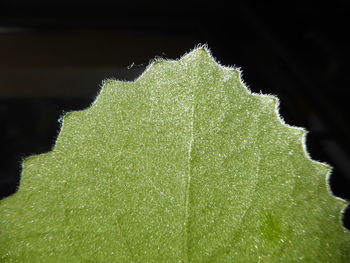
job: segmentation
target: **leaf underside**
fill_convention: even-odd
[[[221,66],[213,59],[205,47],[199,47],[176,61],[159,60],[152,62],[143,75],[133,82],[106,81],[97,98],[89,109],[66,114],[54,149],[48,153],[29,157],[24,162],[21,182],[18,193],[0,202],[0,262],[263,262],[339,262],[346,263],[350,261],[350,236],[340,223],[341,212],[345,202],[332,196],[327,188],[328,166],[310,159],[305,149],[305,130],[284,124],[278,114],[278,100],[272,96],[253,94],[243,84],[238,70]]]

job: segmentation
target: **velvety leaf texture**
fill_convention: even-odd
[[[343,227],[340,220],[344,202],[329,194],[327,179],[330,169],[327,165],[311,160],[305,149],[305,130],[284,124],[278,114],[278,100],[272,96],[251,93],[243,84],[238,70],[219,65],[205,47],[199,47],[175,61],[161,60],[153,61],[143,75],[133,82],[106,81],[97,98],[87,110],[69,113],[64,116],[61,130],[53,150],[48,153],[29,157],[24,162],[19,192],[0,202],[0,262],[177,262],[285,262],[350,262],[350,234]]]

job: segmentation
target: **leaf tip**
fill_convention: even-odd
[[[184,54],[179,60],[182,61],[201,61],[203,60],[217,62],[213,56],[207,44],[198,44],[195,48]]]

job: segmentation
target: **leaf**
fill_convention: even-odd
[[[200,47],[176,61],[158,60],[153,62],[142,76],[134,82],[106,81],[96,101],[88,109],[66,114],[54,150],[48,153],[27,158],[24,164],[19,192],[1,202],[0,226],[1,262],[238,262],[350,262],[350,235],[340,224],[340,214],[345,202],[330,195],[325,179],[330,171],[329,166],[310,159],[305,149],[305,130],[283,124],[278,114],[278,100],[272,96],[253,94],[241,83],[239,70],[218,65],[205,47]]]

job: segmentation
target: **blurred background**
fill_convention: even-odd
[[[3,198],[15,192],[19,181],[22,159],[29,155],[50,151],[59,130],[59,119],[64,112],[86,108],[94,99],[104,79],[133,80],[144,70],[150,60],[156,57],[176,59],[200,43],[207,43],[213,54],[222,64],[239,66],[243,71],[243,78],[252,91],[277,95],[281,99],[280,112],[288,124],[304,127],[310,131],[307,138],[307,147],[313,158],[331,164],[334,168],[331,178],[331,189],[335,195],[350,200],[350,134],[348,90],[350,86],[349,72],[349,2],[337,0],[317,4],[304,1],[293,1],[289,3],[282,1],[238,1],[229,5],[219,1],[213,1],[206,4],[201,1],[119,1],[101,0],[95,1],[69,0],[0,0],[0,127],[1,159],[0,174],[0,197]],[[344,218],[344,225],[350,229],[350,212],[347,208]]]

